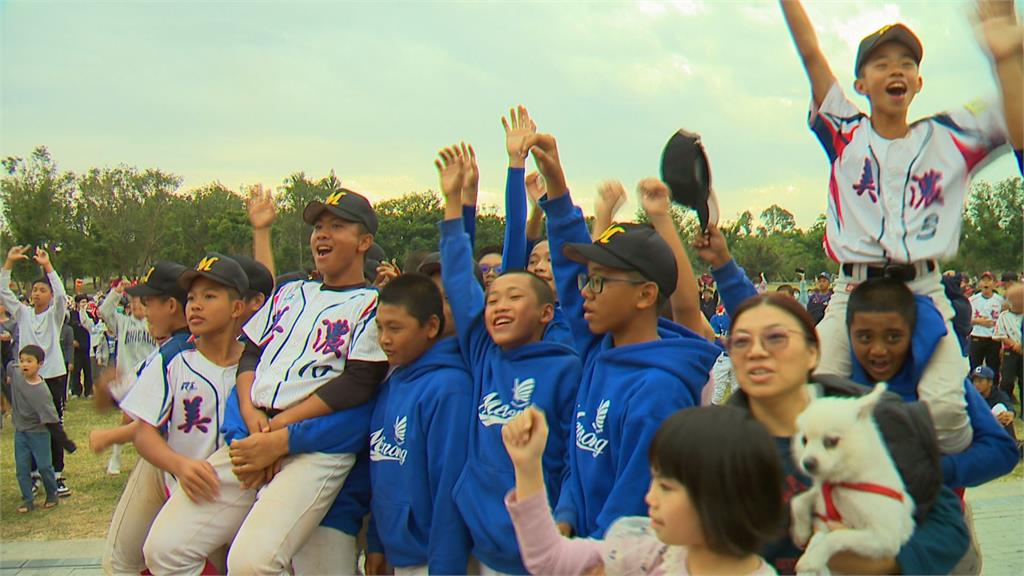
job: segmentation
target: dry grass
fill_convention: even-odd
[[[42,509],[42,494],[37,498],[35,510],[27,514],[17,514],[16,509],[21,502],[21,498],[15,475],[13,448],[13,427],[8,416],[0,435],[0,540],[52,540],[104,538],[114,509],[137,457],[134,447],[127,445],[122,452],[121,475],[111,477],[105,473],[110,451],[97,455],[88,450],[88,434],[91,429],[113,427],[120,423],[120,412],[97,413],[89,400],[71,399],[65,417],[66,431],[80,448],[75,454],[65,454],[65,476],[73,494],[61,500],[61,505],[53,509]]]

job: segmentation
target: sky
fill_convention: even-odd
[[[182,176],[184,191],[218,181],[231,188],[257,183],[275,187],[295,171],[318,179],[333,169],[344,184],[375,201],[438,187],[433,160],[438,148],[464,139],[477,149],[482,174],[480,203],[501,208],[507,160],[500,117],[518,103],[527,106],[543,132],[554,133],[574,198],[589,213],[600,181],[615,178],[632,191],[640,178],[657,174],[662,146],[679,127],[702,134],[725,221],[779,203],[805,228],[826,208],[827,158],[806,125],[810,89],[776,2],[639,1],[623,2],[329,2],[221,1],[213,2],[0,2],[0,155],[27,157],[38,144],[47,146],[62,169],[77,171],[121,165],[162,169]],[[854,57],[859,40],[883,24],[901,21],[922,39],[924,88],[910,110],[913,119],[998,94],[990,65],[973,38],[966,2],[806,2],[831,68],[851,95]],[[979,172],[977,178],[995,181],[1018,174],[1014,162],[1006,155]],[[633,194],[623,211],[630,215],[638,205]]]

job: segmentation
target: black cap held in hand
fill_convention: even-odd
[[[376,234],[378,227],[378,219],[369,201],[363,196],[346,188],[331,192],[323,201],[317,200],[311,201],[305,208],[303,212],[303,220],[308,224],[313,225],[323,212],[327,211],[344,220],[363,224],[371,234]]]
[[[581,263],[593,262],[607,267],[638,272],[646,279],[658,285],[660,294],[667,298],[673,293],[676,287],[678,269],[674,255],[670,247],[650,225],[624,223],[612,225],[591,243],[569,243],[563,249],[564,255],[574,261]]]
[[[670,139],[663,150],[661,162],[661,178],[669,187],[673,201],[697,211],[702,231],[706,230],[709,222],[709,200],[711,184],[711,174],[709,164],[699,135],[680,128]]]
[[[183,300],[184,294],[178,283],[178,278],[188,269],[179,263],[168,261],[158,261],[151,266],[146,273],[135,286],[129,287],[125,291],[129,296],[142,297],[158,296],[175,297]]]
[[[200,261],[194,269],[185,271],[179,278],[179,286],[187,292],[196,278],[203,277],[238,291],[240,295],[245,296],[249,290],[248,278],[242,266],[235,260],[225,255],[215,252],[210,252]]]

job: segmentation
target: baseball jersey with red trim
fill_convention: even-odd
[[[957,253],[965,202],[973,172],[982,164],[996,156],[995,152],[1007,142],[1007,133],[1001,108],[994,103],[976,102],[955,110],[924,118],[912,123],[906,137],[888,141],[873,131],[870,119],[851,102],[837,83],[831,87],[820,108],[816,109],[812,99],[809,123],[831,162],[826,225],[825,248],[830,258],[843,263],[911,262],[952,257]]]
[[[143,367],[136,382],[120,406],[128,414],[157,428],[164,428],[167,444],[175,452],[190,459],[204,460],[223,445],[220,431],[226,399],[235,383],[237,365],[220,366],[210,361],[189,343],[186,348],[174,354],[156,358]],[[170,491],[177,483],[172,475],[165,472],[165,482]]]
[[[375,319],[378,297],[377,289],[366,287],[333,289],[313,281],[297,281],[284,285],[243,327],[244,334],[263,349],[256,371],[250,399],[256,407],[283,410],[305,399],[325,383],[343,373],[347,360],[386,361],[386,357],[378,345]]]

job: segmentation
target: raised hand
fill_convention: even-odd
[[[1024,28],[1015,16],[1013,0],[977,0],[973,17],[977,37],[979,42],[991,55],[994,60],[999,61],[1009,57],[1020,56],[1024,45]]]
[[[401,275],[401,271],[395,261],[387,261],[385,260],[380,263],[376,270],[377,275],[373,283],[374,287],[381,289],[397,277]]]
[[[559,157],[555,137],[549,134],[532,134],[523,143],[523,155],[532,154],[540,174],[544,177],[549,199],[553,199],[561,196],[568,192],[564,174]]]
[[[438,152],[439,158],[434,162],[439,174],[441,188],[446,200],[446,204],[454,204],[461,207],[461,192],[465,169],[465,162],[458,144],[443,149]]]
[[[546,193],[546,186],[544,182],[541,178],[539,172],[534,171],[526,175],[525,179],[525,183],[528,196],[532,204],[536,206]]]
[[[515,168],[525,168],[525,160],[527,151],[524,147],[524,141],[536,133],[536,125],[530,117],[526,108],[521,105],[516,109],[510,109],[509,118],[502,117],[502,122],[506,135],[506,146],[509,159],[509,166]]]
[[[249,219],[253,229],[262,229],[269,228],[276,219],[277,215],[276,206],[270,190],[264,190],[261,184],[257,184],[249,187],[249,195],[247,199],[246,204]]]
[[[29,258],[26,254],[30,246],[14,246],[8,251],[4,267],[9,269],[12,268],[15,263],[20,260],[26,260]]]
[[[460,149],[465,167],[462,184],[462,201],[465,206],[475,206],[477,202],[479,183],[479,171],[475,154],[473,147],[464,143],[460,143]]]
[[[667,185],[658,178],[648,177],[641,180],[638,184],[637,189],[641,204],[648,217],[652,219],[658,216],[668,216],[670,209],[670,194]]]
[[[52,271],[53,269],[48,253],[44,249],[37,247],[34,258],[37,264],[43,268],[44,272],[48,273]]]
[[[610,225],[610,223],[616,213],[627,200],[627,194],[621,182],[614,180],[602,181],[598,188],[598,195],[595,204],[596,211],[608,220]]]
[[[732,258],[729,252],[726,241],[724,236],[715,223],[709,223],[707,232],[696,236],[693,245],[697,251],[700,258],[709,264],[714,268],[719,268],[729,262]]]

